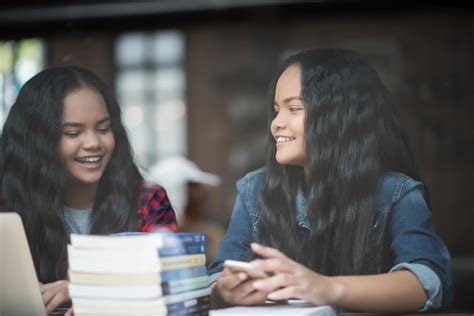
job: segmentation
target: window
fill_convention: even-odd
[[[0,122],[2,126],[6,118],[11,107],[15,102],[18,92],[23,84],[34,75],[44,69],[45,65],[45,45],[42,39],[25,39],[18,41],[0,41]]]
[[[163,157],[174,154],[186,155],[187,151],[186,138],[186,117],[184,53],[185,49],[184,35],[178,31],[170,30],[168,31],[125,33],[118,37],[115,46],[115,51],[117,71],[116,84],[117,98],[122,109],[124,123],[126,127],[135,153],[135,157],[139,164],[147,168]]]

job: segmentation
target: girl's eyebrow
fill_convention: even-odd
[[[112,119],[108,116],[109,117],[106,117],[100,120],[96,123],[96,125],[100,125],[104,123],[112,121],[110,120]]]
[[[303,101],[301,100],[303,99],[299,96],[293,96],[291,97],[285,98],[283,101],[283,103],[288,103],[292,101],[293,100]],[[278,105],[278,102],[274,101],[274,105]]]
[[[64,127],[80,127],[84,125],[84,124],[77,122],[65,122],[61,125]],[[106,117],[97,121],[96,125],[100,125],[104,123],[112,121],[111,120],[110,116]]]

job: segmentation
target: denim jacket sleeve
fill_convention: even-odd
[[[249,180],[251,177],[253,180],[256,173],[261,171],[257,170],[238,180],[236,185],[238,193],[228,228],[225,236],[219,247],[217,257],[210,263],[208,271],[210,284],[217,280],[223,268],[223,261],[229,259],[245,261],[249,261],[253,256],[250,248],[250,244],[253,240],[252,232],[253,226],[253,221],[250,215],[249,207],[248,203],[253,201],[253,199],[249,199],[248,194],[252,195],[257,194]]]
[[[432,215],[423,196],[423,187],[421,183],[407,177],[400,177],[392,200],[393,205],[390,223],[391,245],[395,258],[391,272],[405,269],[409,270],[417,276],[427,294],[428,299],[421,310],[427,310],[435,308],[446,308],[452,298],[452,281],[450,261],[450,256],[447,248],[435,230],[432,220]]]

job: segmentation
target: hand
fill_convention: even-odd
[[[303,299],[313,304],[318,305],[333,304],[336,300],[338,293],[337,285],[333,282],[331,278],[317,273],[292,260],[276,249],[252,243],[251,247],[254,252],[266,259],[252,261],[255,266],[269,273],[271,277],[264,279],[253,281],[252,286],[258,290],[269,293],[268,299],[275,300],[286,300],[290,298],[294,298]]]
[[[212,306],[217,308],[235,305],[255,305],[264,303],[269,292],[258,290],[255,289],[252,285],[256,279],[249,279],[246,273],[242,272],[234,272],[227,268],[225,268],[212,290],[211,295]]]
[[[60,280],[55,282],[41,285],[40,282],[40,287],[44,304],[46,307],[48,313],[50,313],[63,304],[71,300],[70,299],[68,289],[68,280]]]

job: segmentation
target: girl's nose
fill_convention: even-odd
[[[93,150],[100,149],[102,142],[100,138],[96,133],[92,132],[87,134],[86,138],[83,143],[83,148],[86,150]]]
[[[273,130],[281,129],[286,127],[286,123],[282,116],[279,112],[276,117],[273,120],[271,124],[272,131]]]

